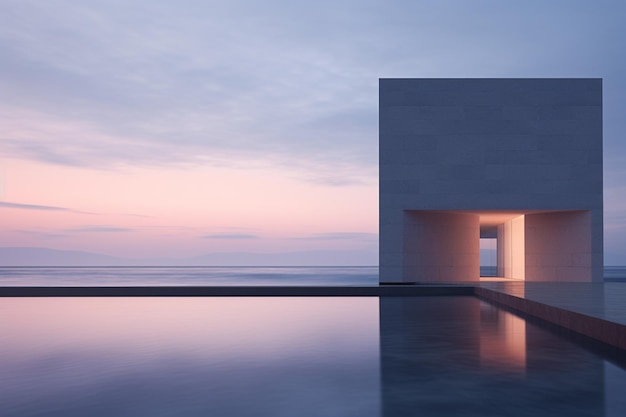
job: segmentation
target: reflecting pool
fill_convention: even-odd
[[[626,415],[626,405],[622,399],[626,381],[625,371],[571,342],[471,297],[322,297],[203,298],[0,298],[0,416],[61,416],[328,416],[569,415]]]
[[[383,416],[626,416],[626,404],[623,393],[626,389],[626,371],[572,342],[525,321],[517,316],[470,297],[460,297],[444,300],[433,297],[419,298],[380,298],[380,317],[382,402]]]
[[[0,416],[124,417],[159,416],[375,416],[380,414],[379,346],[378,341],[378,300],[374,298],[82,298],[0,299]]]

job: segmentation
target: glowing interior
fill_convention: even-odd
[[[539,210],[531,211],[454,211],[432,210],[406,210],[404,220],[404,237],[403,280],[408,281],[438,281],[442,282],[461,281],[474,281],[480,279],[480,238],[497,238],[497,277],[510,279],[540,281],[591,281],[591,212],[584,210],[556,211]]]

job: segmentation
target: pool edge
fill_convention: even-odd
[[[495,305],[506,307],[512,311],[524,314],[574,332],[611,346],[626,350],[626,325],[558,307],[532,300],[515,296],[498,291],[477,286],[474,290],[474,294],[477,298]]]

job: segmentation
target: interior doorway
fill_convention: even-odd
[[[509,211],[487,211],[479,213],[480,219],[480,276],[487,278],[525,279],[525,217],[524,213]]]
[[[494,277],[498,276],[498,268],[497,243],[498,239],[495,237],[480,237],[480,277]]]

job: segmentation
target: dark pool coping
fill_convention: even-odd
[[[298,297],[342,297],[365,296],[377,297],[398,296],[475,296],[482,300],[534,318],[590,338],[615,348],[626,350],[626,324],[611,321],[568,309],[510,294],[494,289],[481,287],[480,284],[441,284],[437,285],[426,284],[420,285],[337,286],[160,286],[72,287],[66,286],[58,287],[0,287],[0,297],[196,297],[217,296],[240,297],[260,296],[265,297],[281,296]]]
[[[386,286],[379,286],[140,286],[130,287],[126,286],[106,287],[71,287],[67,286],[59,287],[0,287],[0,297],[185,297],[228,296],[318,296],[322,297],[335,296],[401,296],[474,295],[474,287],[465,285],[424,285]]]

